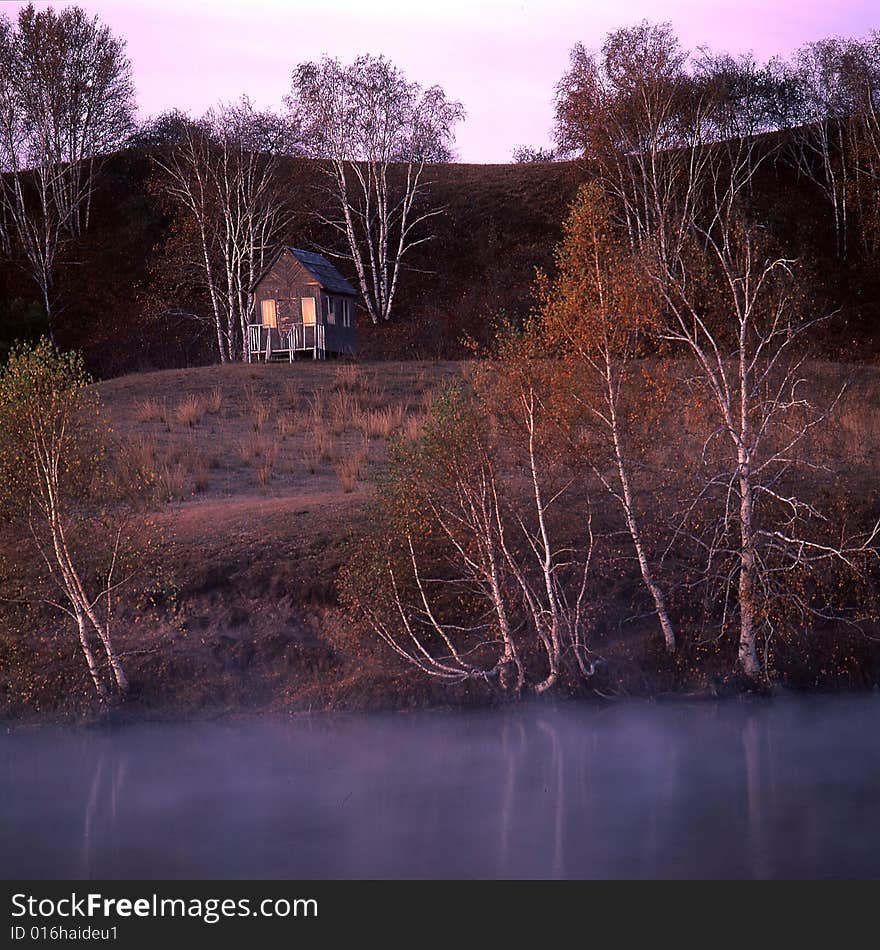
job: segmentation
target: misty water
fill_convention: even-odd
[[[753,702],[532,706],[498,711],[426,713],[81,729],[22,729],[0,737],[0,858],[4,878],[243,878],[880,877],[880,695],[855,698],[803,698]]]

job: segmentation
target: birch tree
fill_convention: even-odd
[[[560,385],[565,386],[570,400],[579,407],[592,430],[599,433],[611,466],[604,465],[595,450],[583,460],[621,509],[644,586],[652,601],[668,652],[676,651],[676,636],[667,601],[645,534],[643,518],[636,501],[635,477],[638,466],[632,450],[632,426],[625,400],[644,384],[632,363],[643,351],[644,342],[657,332],[657,316],[651,305],[652,290],[631,250],[620,242],[607,201],[596,182],[581,188],[572,207],[556,257],[556,276],[552,283],[544,278],[539,285],[539,321],[537,329],[541,343],[551,353],[561,353],[574,362],[576,369],[572,375],[561,373]]]
[[[577,543],[562,539],[563,498],[571,504],[576,495],[569,480],[556,484],[549,470],[544,428],[547,415],[536,380],[515,370],[495,396],[507,395],[512,440],[491,440],[483,424],[491,404],[450,393],[439,401],[425,435],[416,443],[397,450],[370,535],[361,543],[343,582],[347,597],[377,636],[408,666],[441,683],[479,681],[503,693],[545,692],[560,684],[567,671],[580,680],[592,675],[595,663],[588,644],[587,592],[593,545],[589,506],[580,498],[587,511]],[[524,486],[516,473],[525,471]]]
[[[294,71],[288,106],[301,127],[311,155],[326,162],[328,210],[320,215],[322,222],[339,236],[344,252],[334,255],[351,261],[369,318],[376,324],[391,317],[405,258],[413,249],[431,239],[430,220],[441,212],[426,202],[425,168],[431,162],[449,160],[454,125],[465,115],[461,103],[449,101],[438,85],[426,89],[406,79],[402,72],[385,58],[363,55],[347,66],[332,58],[300,64]]]
[[[57,311],[57,268],[70,240],[78,238],[89,225],[93,194],[103,155],[120,147],[133,129],[134,91],[124,41],[112,35],[109,29],[77,7],[36,10],[32,4],[22,9],[14,26],[4,17],[0,17],[0,169],[4,174],[0,195],[7,235],[4,241],[7,251],[18,250],[24,266],[39,289],[51,331]]]
[[[580,43],[572,49],[570,67],[556,88],[556,138],[562,152],[580,155],[594,169],[609,196],[633,247],[642,248],[646,241],[668,236],[670,207],[684,195],[694,197],[687,188],[696,176],[691,162],[700,160],[699,146],[710,134],[706,114],[709,104],[687,71],[688,56],[669,25],[644,22],[633,28],[622,29],[609,34],[599,53],[590,52]]]
[[[591,359],[606,392],[601,418],[614,441],[619,383],[632,350],[633,332],[656,312],[656,336],[683,360],[695,406],[706,421],[703,481],[675,530],[672,543],[692,544],[705,555],[704,578],[711,604],[721,604],[720,629],[736,626],[739,666],[749,678],[764,674],[760,645],[768,643],[782,603],[806,623],[822,614],[802,591],[805,576],[819,585],[822,570],[856,570],[874,551],[877,530],[841,531],[796,484],[795,471],[814,469],[819,463],[806,447],[809,435],[827,419],[834,405],[815,405],[807,393],[806,336],[824,316],[808,313],[799,294],[799,261],[777,250],[753,203],[752,184],[775,150],[754,133],[779,118],[793,87],[777,68],[764,84],[749,65],[705,58],[695,69],[667,26],[645,24],[610,35],[599,55],[576,48],[556,100],[560,145],[579,149],[597,170],[596,185],[635,254],[627,261],[596,254],[607,238],[588,220],[579,264],[569,286],[579,307],[568,311],[561,335],[570,342],[578,322],[603,312],[631,261],[638,261],[652,282],[659,305],[626,302],[612,323],[599,319],[600,335],[591,334]],[[762,83],[776,99],[776,118],[760,105]],[[626,468],[614,481],[627,511]],[[552,326],[557,298],[545,300],[544,312]],[[826,121],[822,134],[837,128]],[[643,581],[651,587],[639,557]]]
[[[815,469],[820,462],[805,449],[807,436],[828,419],[835,402],[821,407],[810,398],[805,343],[807,333],[826,317],[809,313],[798,298],[798,260],[776,251],[767,230],[753,219],[747,200],[749,182],[760,166],[753,141],[741,139],[713,150],[704,215],[691,219],[689,236],[670,257],[657,254],[651,267],[666,306],[663,336],[696,366],[695,380],[706,396],[707,433],[702,453],[707,475],[690,511],[705,502],[710,506],[703,511],[707,528],[699,542],[706,557],[705,577],[723,607],[721,629],[736,618],[739,667],[752,679],[766,673],[760,647],[772,635],[774,611],[782,602],[797,608],[802,623],[817,617],[795,579],[807,575],[817,578],[822,568],[856,570],[863,559],[873,555],[878,528],[862,533],[845,531],[828,519],[797,485],[796,471]]]
[[[153,155],[159,174],[159,186],[188,217],[196,237],[191,262],[208,297],[219,356],[222,362],[248,358],[248,323],[252,322],[253,304],[252,285],[289,225],[291,209],[285,193],[283,156],[296,148],[287,124],[277,116],[256,110],[246,97],[238,102],[209,111],[200,121],[175,121],[174,141]]]
[[[863,167],[854,159],[854,146],[880,102],[880,44],[876,39],[863,42],[845,38],[832,38],[806,44],[795,55],[791,70],[798,97],[798,112],[792,136],[792,153],[799,172],[818,187],[830,205],[833,217],[836,251],[843,257],[846,253],[851,212],[850,201]]]
[[[75,627],[77,643],[99,701],[105,702],[128,691],[128,681],[112,637],[114,601],[123,578],[119,577],[123,527],[108,528],[106,562],[97,565],[94,541],[82,537],[96,499],[100,460],[95,396],[78,355],[57,353],[46,339],[34,346],[14,349],[0,375],[0,494],[5,522],[25,532],[47,570],[51,589],[40,593],[41,599],[67,616]]]
[[[854,203],[859,211],[859,228],[863,251],[869,260],[877,260],[880,255],[880,98],[876,102],[872,99],[861,126],[854,137],[852,145],[855,174]]]

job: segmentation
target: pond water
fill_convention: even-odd
[[[313,878],[880,877],[880,695],[859,697],[778,699],[752,702],[529,706],[505,710],[260,720],[232,723],[139,725],[107,729],[26,729],[0,737],[0,874],[5,878]]]

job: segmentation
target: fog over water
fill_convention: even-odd
[[[778,699],[771,701],[549,706],[541,703],[508,710],[254,720],[235,723],[163,724],[100,729],[25,729],[0,737],[0,873],[5,878],[233,878],[880,877],[880,695]]]

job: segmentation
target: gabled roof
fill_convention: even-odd
[[[281,246],[272,255],[263,270],[251,286],[251,291],[255,290],[263,279],[275,265],[281,255],[286,251],[292,254],[298,261],[320,285],[324,289],[330,292],[354,296],[358,296],[358,292],[351,283],[346,280],[331,262],[319,254],[288,246]]]
[[[356,296],[358,292],[342,275],[331,262],[319,254],[288,246],[287,250],[315,277],[324,289],[331,292]]]

